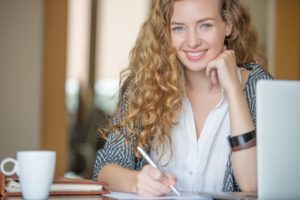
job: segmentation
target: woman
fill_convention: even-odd
[[[122,74],[121,95],[117,110],[113,118],[109,129],[102,131],[107,139],[105,146],[97,152],[94,174],[93,178],[108,182],[111,190],[136,193],[146,196],[160,196],[170,192],[168,185],[174,185],[181,191],[215,192],[228,191],[256,191],[257,186],[256,179],[255,114],[255,85],[258,80],[272,78],[259,65],[264,64],[264,60],[258,48],[256,33],[251,26],[249,14],[239,0],[152,0],[149,15],[142,28],[130,56],[130,63],[128,67]],[[167,176],[149,165],[145,161],[136,151],[137,145],[147,149],[152,157]],[[245,142],[239,143],[242,138]],[[227,145],[229,140],[231,148]]]

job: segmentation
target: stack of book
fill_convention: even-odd
[[[53,184],[51,186],[50,192],[50,196],[65,195],[89,195],[106,194],[110,192],[106,190],[105,191],[104,186],[108,184],[102,182],[92,181],[94,180],[81,179],[77,179],[61,177],[58,177],[53,180]],[[9,176],[11,177],[4,176],[1,172],[0,174],[0,196],[21,196],[21,187],[17,177],[15,176]]]

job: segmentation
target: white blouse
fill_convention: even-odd
[[[226,138],[230,133],[230,127],[228,107],[228,101],[223,91],[222,97],[216,106],[209,113],[199,138],[197,141],[197,137],[194,117],[191,104],[188,98],[186,97],[183,102],[183,110],[180,115],[178,121],[179,123],[172,129],[171,138],[173,153],[171,158],[171,151],[167,151],[168,148],[160,148],[155,152],[155,139],[154,141],[154,145],[150,153],[154,160],[163,171],[176,175],[177,179],[177,183],[176,188],[180,191],[207,192],[222,192],[223,182],[227,162],[230,151]],[[161,160],[159,156],[163,154]]]
[[[177,125],[172,130],[171,135],[172,155],[168,147],[164,147],[156,148],[156,143],[154,138],[150,154],[153,159],[158,165],[162,171],[176,175],[177,179],[177,183],[176,188],[180,191],[205,192],[221,192],[223,187],[223,181],[230,150],[227,140],[227,138],[230,134],[230,123],[227,97],[222,89],[222,97],[215,107],[210,111],[206,120],[199,138],[197,141],[197,136],[194,116],[191,104],[187,97],[184,98],[183,103],[183,110],[179,116]],[[241,73],[239,68],[237,68],[237,72],[240,80],[241,80]]]

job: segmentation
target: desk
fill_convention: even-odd
[[[88,196],[82,195],[71,195],[67,196],[52,196],[47,199],[50,200],[114,200],[110,198],[100,195],[86,195]],[[0,197],[1,200],[23,200],[23,198],[21,197]]]
[[[213,199],[214,200],[257,200],[257,196],[256,193],[245,193],[241,192],[231,193],[225,193],[219,192],[221,193],[199,193],[205,197],[208,197]],[[107,197],[100,195],[90,195],[84,196],[74,195],[70,195],[68,196],[53,196],[49,197],[49,200],[114,200],[113,198]],[[0,197],[1,200],[22,200],[22,198],[20,197],[5,197],[7,198],[1,197],[3,198]]]
[[[201,195],[213,198],[215,200],[248,200],[257,200],[257,193],[243,192],[232,192],[224,193],[226,192],[222,192],[218,193],[201,193]]]

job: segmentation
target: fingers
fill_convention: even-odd
[[[139,195],[144,196],[162,196],[169,193],[170,192],[170,188],[166,185],[162,183],[156,181],[150,178],[146,178],[144,179],[140,179],[137,189]]]
[[[236,73],[236,61],[235,54],[233,50],[226,50],[226,46],[224,46],[224,51],[218,56],[213,60],[207,64],[206,71],[206,76],[210,78],[213,85],[214,84],[220,83],[223,87],[225,83],[224,81],[230,79],[235,79]]]
[[[218,82],[217,71],[216,70],[212,70],[210,74],[212,74],[210,76],[212,84],[216,85]]]
[[[175,175],[167,174],[166,175],[168,179],[168,185],[172,185],[175,186],[176,184],[177,179]]]
[[[213,61],[212,61],[207,65],[206,70],[206,76],[209,77],[210,77],[210,79],[212,83],[212,84],[216,85],[218,82],[218,75],[216,65],[215,67],[216,63]]]
[[[159,170],[149,165],[146,165],[138,175],[137,180],[137,187],[136,185],[137,190],[137,194],[141,195],[142,196],[162,196],[166,194],[170,193],[171,190],[169,186],[167,186],[171,183],[174,184],[174,176],[169,182],[169,178],[165,175]],[[175,182],[176,184],[176,180],[175,178]]]

